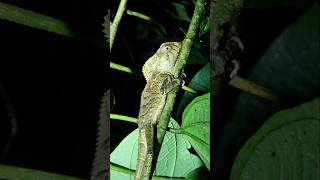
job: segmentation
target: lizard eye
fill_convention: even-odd
[[[171,49],[171,47],[169,46],[163,46],[162,48],[162,52],[165,53],[169,52]]]

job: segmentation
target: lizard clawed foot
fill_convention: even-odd
[[[185,80],[187,76],[186,75],[183,71],[179,76],[180,81],[182,81],[181,87],[182,86],[186,85],[185,84]]]
[[[160,93],[164,95],[165,94],[166,94],[176,87],[181,85],[181,82],[182,80],[180,76],[177,78],[170,74],[164,74],[165,78],[163,82],[160,87]]]

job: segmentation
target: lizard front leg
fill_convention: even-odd
[[[185,75],[183,74],[177,78],[175,78],[172,74],[166,73],[167,74],[162,74],[163,78],[164,79],[162,85],[161,83],[160,92],[164,95],[165,95],[171,91],[175,88],[179,86],[182,82],[184,84],[183,78]]]

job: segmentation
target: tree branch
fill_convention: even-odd
[[[127,0],[121,0],[121,1],[118,8],[116,15],[113,22],[112,23],[110,29],[110,51],[111,51],[114,41],[117,31],[118,27],[119,24],[123,14],[126,9]]]
[[[198,0],[196,4],[196,5],[192,19],[186,36],[183,42],[182,41],[182,46],[178,57],[176,65],[174,69],[173,73],[177,78],[179,75],[183,70],[186,64],[186,62],[189,56],[193,42],[197,33],[200,23],[205,12],[205,7],[208,1],[204,0]],[[157,143],[159,143],[155,145],[154,159],[153,164],[151,171],[152,173],[154,170],[155,166],[160,150],[168,125],[173,108],[175,100],[176,95],[178,91],[178,87],[177,89],[172,91],[168,93],[167,97],[166,104],[160,117],[160,119],[157,128]]]

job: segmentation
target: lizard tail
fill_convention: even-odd
[[[138,156],[136,169],[135,180],[150,180],[152,176],[153,172],[151,172],[152,167],[153,157],[154,150],[153,145],[155,134],[155,129],[152,125],[147,127],[141,128],[139,130],[138,151]]]

